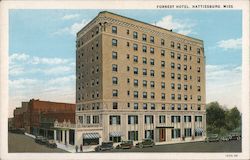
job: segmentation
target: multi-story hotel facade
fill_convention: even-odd
[[[77,33],[76,48],[76,110],[75,145],[90,145],[108,141],[120,142],[122,140],[132,140],[135,142],[146,138],[150,138],[154,140],[156,144],[165,143],[174,143],[205,140],[206,132],[206,113],[205,104],[206,100],[205,83],[205,59],[203,41],[176,33],[169,30],[109,12],[104,11],[99,13],[96,17]]]

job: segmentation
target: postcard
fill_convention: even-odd
[[[4,1],[0,2],[1,10],[1,57],[1,155],[1,159],[159,159],[249,159],[249,32],[249,1],[212,1],[49,1]]]

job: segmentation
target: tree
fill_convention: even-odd
[[[233,108],[226,113],[226,117],[227,127],[228,130],[233,130],[239,127],[241,123],[241,116],[239,110],[238,111],[237,107],[235,107]]]

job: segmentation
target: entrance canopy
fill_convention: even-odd
[[[110,135],[112,137],[121,137],[123,135],[119,132],[111,132]]]
[[[99,133],[84,133],[83,135],[83,139],[96,139],[100,138],[100,137]]]

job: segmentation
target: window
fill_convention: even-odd
[[[134,67],[134,74],[137,75],[138,73],[138,68],[136,67]]]
[[[150,70],[150,76],[154,77],[154,70]]]
[[[178,71],[179,70],[181,70],[181,65],[179,63],[177,66]]]
[[[117,102],[113,102],[113,109],[118,109],[118,103]]]
[[[147,110],[147,103],[143,103],[143,109],[146,110]]]
[[[117,52],[114,52],[113,50],[112,55],[112,59],[117,59]]]
[[[138,62],[138,56],[134,56],[134,62]]]
[[[161,88],[164,89],[165,89],[165,82],[161,82]]]
[[[127,91],[127,95],[129,96],[130,95],[130,91]]]
[[[137,88],[138,84],[138,80],[136,79],[134,79],[134,86],[136,86]]]
[[[187,78],[187,75],[184,75],[184,79],[186,82]]]
[[[127,103],[127,107],[130,108],[130,103]]]
[[[154,48],[152,47],[150,47],[150,53],[154,54]]]
[[[166,121],[165,122],[165,118],[166,120],[165,115],[160,115],[159,118],[159,123],[165,123]]]
[[[201,91],[200,86],[197,86],[197,91],[200,92]]]
[[[174,69],[175,67],[175,63],[172,62],[171,64],[171,68]]]
[[[174,79],[175,79],[175,74],[173,73],[171,73],[171,78]]]
[[[144,120],[145,124],[153,124],[154,123],[153,120],[153,115],[145,115],[144,119],[145,118]]]
[[[147,41],[147,36],[148,35],[144,34],[142,36],[142,41]]]
[[[161,50],[161,56],[165,56],[165,50]]]
[[[199,83],[200,81],[200,77],[198,75],[197,80]]]
[[[147,46],[143,46],[142,49],[142,50],[145,54],[147,51]]]
[[[147,59],[148,58],[144,57],[141,59],[143,60],[143,64],[147,64]]]
[[[180,49],[181,49],[181,44],[179,43],[177,43],[177,48]]]
[[[130,79],[128,77],[127,79],[127,83],[130,83]]]
[[[187,55],[184,55],[184,61],[187,61]]]
[[[99,122],[99,116],[93,116],[93,124],[98,124]]]
[[[127,30],[127,35],[129,35],[129,30]]]
[[[173,52],[171,52],[171,58],[175,58],[175,53]]]
[[[137,110],[138,110],[138,103],[134,103],[134,109]]]
[[[118,97],[118,90],[114,90],[112,91],[113,97]]]
[[[192,132],[191,128],[185,128],[184,131],[184,136],[187,137],[191,137],[192,136]]]
[[[136,115],[128,115],[128,124],[138,124],[138,116]]]
[[[128,140],[134,141],[138,141],[138,131],[128,131]]]
[[[200,73],[200,67],[198,67],[197,70],[198,73]]]
[[[175,84],[173,83],[171,83],[171,89],[175,89]]]
[[[200,54],[200,48],[197,48],[197,54]]]
[[[184,110],[188,110],[187,104],[184,104]]]
[[[143,75],[145,75],[146,77],[147,73],[147,69],[143,69]]]
[[[178,84],[177,86],[178,90],[181,90],[181,84]]]
[[[184,95],[184,99],[186,102],[188,98],[187,95]]]
[[[163,71],[161,71],[161,77],[164,78],[165,78],[165,72]]]
[[[171,104],[171,110],[175,110],[175,104]]]
[[[136,51],[138,50],[138,45],[137,44],[133,44],[133,48],[135,52]]]
[[[165,93],[162,93],[161,95],[161,99],[164,100],[165,100]]]
[[[154,130],[145,130],[145,137],[143,138],[148,139],[149,139],[149,138],[153,140],[154,138]]]
[[[149,94],[151,95],[151,99],[154,99],[155,98],[155,94],[156,93],[152,92]]]
[[[134,91],[134,98],[138,98],[138,91]]]
[[[145,80],[143,80],[143,87],[147,87],[147,81]]]
[[[133,34],[133,38],[136,39],[138,38],[138,33],[134,31]]]
[[[96,30],[96,34],[100,33],[99,32],[99,27],[97,27]]]
[[[131,46],[130,45],[129,41],[128,43],[127,41],[127,47]]]
[[[181,100],[181,94],[178,94],[178,100]]]
[[[112,77],[112,83],[116,85],[118,84],[118,78],[116,77]]]
[[[150,87],[153,88],[155,87],[155,85],[154,81],[150,81]]]
[[[197,108],[197,110],[201,110],[201,105],[198,105]]]
[[[165,44],[165,40],[163,39],[161,39],[161,45],[164,46]]]
[[[162,109],[163,110],[167,109],[166,108],[165,104],[163,104],[161,105]]]
[[[165,67],[165,61],[161,61],[161,67]]]
[[[172,129],[171,134],[172,132],[171,137],[173,139],[180,138],[180,129]]]
[[[89,124],[91,123],[91,117],[89,116],[85,117],[87,118],[86,123]]]
[[[177,59],[180,60],[181,60],[181,55],[179,54],[177,54]]]
[[[197,63],[200,63],[200,58],[198,56],[197,61]]]
[[[175,100],[175,94],[171,94],[171,99],[174,100]]]
[[[187,51],[187,45],[184,45],[184,50]]]
[[[181,80],[181,74],[178,74],[177,77],[178,80]]]
[[[127,59],[131,58],[130,57],[128,53],[127,55]]]
[[[127,71],[130,71],[130,67],[128,65],[127,67]]]
[[[174,123],[180,123],[180,116],[171,116],[171,122]]]
[[[79,116],[79,119],[80,123],[83,123],[83,116]]]
[[[150,43],[154,43],[154,37],[152,36],[150,36]]]
[[[112,26],[112,33],[117,34],[117,27],[116,26]]]
[[[118,70],[118,66],[116,64],[112,64],[112,71],[117,72]]]
[[[147,92],[143,92],[143,97],[144,99],[147,98]]]
[[[112,46],[117,46],[117,40],[116,39],[112,39]]]
[[[202,122],[202,116],[195,116],[195,122]]]
[[[184,116],[184,122],[191,122],[191,116]]]
[[[153,65],[154,65],[154,59],[150,59],[150,64]]]
[[[200,101],[201,101],[201,96],[197,96],[197,100]]]
[[[186,86],[188,85],[184,85],[184,89],[186,92],[188,87]]]
[[[187,65],[184,65],[184,71],[187,71]]]
[[[111,117],[110,115],[110,125],[120,125],[120,116],[116,115],[112,115]]]
[[[171,47],[174,48],[175,46],[174,42],[172,40],[171,42]]]

